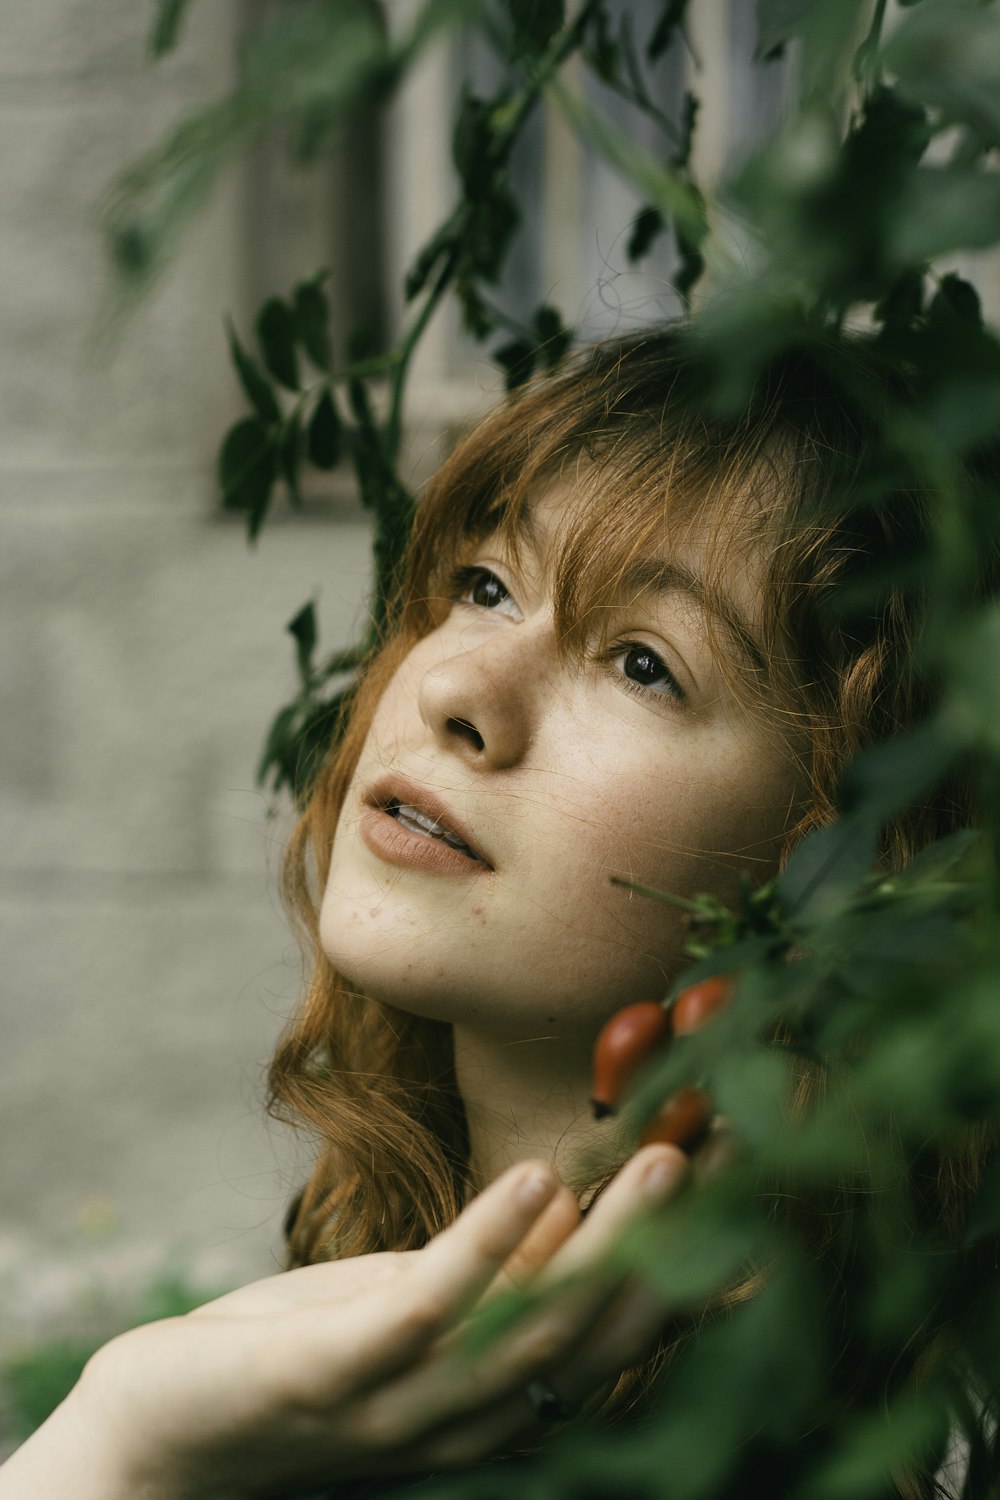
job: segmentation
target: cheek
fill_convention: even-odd
[[[738,876],[745,871],[761,883],[775,873],[786,830],[794,820],[800,800],[795,777],[785,764],[763,754],[752,742],[735,747],[729,738],[708,736],[680,758],[649,757],[643,766],[621,771],[628,747],[604,779],[605,795],[599,799],[591,833],[594,851],[615,873],[686,896],[709,890],[724,898],[738,888]]]

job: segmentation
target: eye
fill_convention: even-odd
[[[489,569],[481,566],[471,566],[458,569],[453,577],[452,598],[457,603],[469,604],[477,608],[496,612],[515,618],[520,618],[520,612],[516,603],[502,579]]]
[[[676,699],[681,702],[686,701],[686,696],[676,678],[659,655],[649,647],[640,643],[627,643],[611,655],[610,662],[622,675],[625,680],[623,685],[631,691]]]

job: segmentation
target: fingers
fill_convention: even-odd
[[[642,1206],[651,1206],[675,1193],[687,1174],[686,1158],[673,1147],[658,1145],[644,1149],[624,1167],[583,1223],[554,1254],[536,1280],[539,1285],[569,1281],[490,1349],[488,1359],[469,1360],[457,1333],[440,1343],[419,1366],[404,1373],[383,1396],[408,1414],[410,1440],[444,1422],[470,1421],[497,1404],[515,1398],[522,1424],[532,1415],[523,1395],[526,1384],[571,1358],[622,1285],[622,1272],[609,1267],[600,1275],[579,1276],[597,1267]]]
[[[408,1366],[478,1301],[557,1192],[559,1182],[551,1166],[537,1161],[514,1166],[474,1200],[455,1222],[414,1257],[412,1271],[374,1308],[370,1297],[360,1302],[340,1327],[341,1338],[355,1331],[358,1336],[358,1357],[355,1369],[361,1379],[381,1378]]]
[[[544,1274],[544,1281],[559,1280],[571,1276],[609,1253],[620,1240],[623,1229],[638,1213],[672,1197],[682,1186],[688,1175],[690,1162],[683,1152],[671,1145],[657,1144],[642,1148],[622,1168],[594,1204],[580,1228],[552,1258]]]
[[[547,1264],[560,1248],[579,1227],[582,1221],[580,1210],[575,1195],[561,1183],[555,1194],[508,1260],[490,1290],[491,1295],[501,1290],[523,1286],[534,1278]]]

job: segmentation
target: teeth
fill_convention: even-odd
[[[396,813],[397,819],[413,831],[425,833],[435,837],[443,837],[446,831],[439,822],[425,815],[415,808],[409,805],[399,804]]]
[[[467,845],[441,823],[425,814],[413,806],[392,801],[385,810],[411,832],[438,839],[474,859],[479,858]]]

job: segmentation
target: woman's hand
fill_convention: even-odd
[[[87,1464],[72,1466],[74,1500],[176,1500],[223,1494],[256,1496],[364,1475],[404,1473],[473,1463],[537,1432],[539,1419],[525,1388],[535,1379],[549,1382],[563,1400],[574,1403],[648,1351],[663,1316],[650,1296],[612,1272],[576,1280],[575,1273],[598,1264],[636,1212],[676,1192],[689,1167],[681,1152],[659,1144],[643,1150],[627,1163],[581,1225],[574,1198],[542,1162],[513,1167],[472,1203],[454,1224],[419,1251],[371,1255],[304,1268],[251,1284],[188,1315],[142,1326],[116,1338],[95,1355],[65,1405],[0,1471],[0,1500],[63,1500],[54,1446],[78,1443]],[[570,1285],[475,1359],[468,1356],[463,1335],[476,1310],[505,1283],[570,1278]]]

